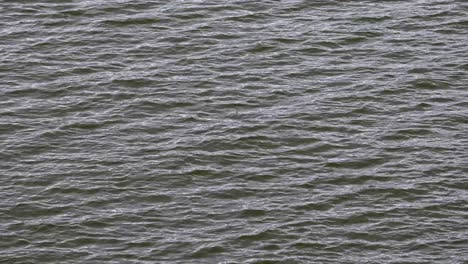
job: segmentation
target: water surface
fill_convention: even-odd
[[[78,1],[1,1],[0,6],[0,211],[0,263],[468,263],[468,153],[468,4],[458,0],[378,1]]]

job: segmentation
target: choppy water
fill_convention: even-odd
[[[468,3],[456,0],[380,1],[67,1],[1,1],[0,9],[0,263],[466,263],[468,259]]]

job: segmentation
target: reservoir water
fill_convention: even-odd
[[[112,0],[20,1],[1,0],[0,4],[0,263],[468,263],[468,2],[459,0],[367,1],[272,1],[199,1],[195,0],[149,1]]]

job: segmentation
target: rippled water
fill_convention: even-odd
[[[0,263],[435,263],[466,263],[468,259],[468,3],[454,0],[376,1],[123,1],[9,1],[0,1],[0,189]]]

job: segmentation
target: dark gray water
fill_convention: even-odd
[[[468,3],[460,0],[376,1],[115,1],[4,1],[0,5],[0,263],[468,263]]]

